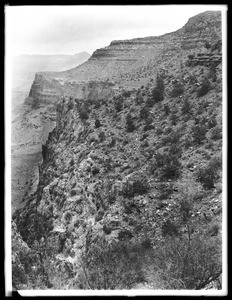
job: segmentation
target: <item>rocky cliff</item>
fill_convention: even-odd
[[[180,30],[163,36],[112,42],[110,46],[96,51],[88,61],[79,67],[65,72],[37,74],[29,96],[40,101],[56,102],[56,125],[42,148],[43,161],[39,168],[39,181],[37,190],[26,197],[25,206],[15,212],[13,218],[23,239],[39,258],[35,259],[35,271],[30,265],[27,270],[28,280],[26,286],[30,288],[44,286],[56,289],[128,289],[141,287],[148,289],[204,289],[214,282],[220,289],[221,259],[221,165],[222,127],[221,62],[208,64],[189,64],[189,60],[200,52],[209,57],[220,56],[220,14],[216,12],[207,12],[193,18]],[[20,273],[16,279],[18,287],[25,288],[25,280],[20,280]],[[185,47],[180,47],[185,36]],[[190,37],[196,40],[193,44]]]
[[[205,47],[205,43],[209,40],[221,40],[220,12],[206,12],[190,19],[183,28],[175,32],[156,37],[139,38],[135,39],[119,41],[113,41],[109,46],[95,51],[88,61],[77,67],[67,71],[51,73],[42,73],[36,74],[29,96],[29,101],[33,98],[37,98],[41,101],[55,101],[63,94],[79,98],[87,98],[92,94],[99,99],[109,96],[122,85],[131,88],[141,86],[144,80],[147,81],[152,75],[156,76],[157,66],[163,63],[169,64],[174,58],[179,59],[181,54],[183,58],[192,50],[202,51]],[[94,87],[89,83],[94,80]]]

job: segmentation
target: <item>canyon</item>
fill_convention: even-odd
[[[222,190],[221,186],[222,110],[221,13],[208,11],[193,17],[179,30],[161,36],[114,41],[107,47],[96,50],[86,62],[69,70],[57,72],[37,72],[24,104],[27,108],[20,117],[27,127],[19,127],[15,118],[13,125],[17,145],[23,145],[12,150],[13,155],[25,155],[31,159],[32,173],[25,172],[25,181],[27,188],[22,195],[15,189],[13,217],[12,225],[13,279],[15,286],[22,289],[139,289],[188,289],[221,288],[221,240]],[[23,172],[23,167],[13,168],[13,172]]]

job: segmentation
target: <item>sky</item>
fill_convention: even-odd
[[[90,54],[97,49],[108,46],[112,40],[126,39],[150,36],[155,36],[174,31],[180,28],[187,22],[190,17],[207,10],[219,10],[225,7],[218,5],[151,5],[115,6],[111,5],[107,6],[87,6],[78,5],[74,6],[5,6],[6,20],[6,49],[11,55],[28,54],[73,54],[85,51]]]

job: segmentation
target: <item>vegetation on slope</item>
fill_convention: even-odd
[[[22,272],[15,273],[14,281],[17,288],[42,288],[113,289],[133,288],[141,284],[153,289],[203,289],[216,280],[220,289],[221,259],[221,192],[222,162],[221,158],[222,132],[221,63],[214,67],[189,63],[188,59],[185,67],[170,69],[160,69],[155,80],[151,79],[146,85],[137,90],[123,91],[109,99],[95,100],[82,100],[64,97],[57,106],[57,124],[43,148],[43,163],[40,168],[40,181],[37,193],[29,198],[26,208],[15,213],[14,218],[23,240],[27,242],[31,252],[21,256],[20,263],[24,267],[27,278],[22,278]],[[31,259],[33,263],[27,263]]]

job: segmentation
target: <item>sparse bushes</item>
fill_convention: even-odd
[[[206,76],[201,83],[199,88],[197,92],[197,96],[200,97],[204,96],[205,95],[209,92],[211,84],[210,86],[210,82]]]

